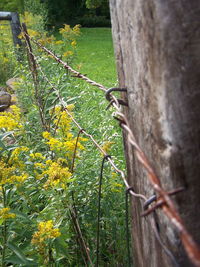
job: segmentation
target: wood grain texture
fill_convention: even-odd
[[[196,241],[200,244],[200,214],[198,210],[200,202],[200,68],[200,5],[198,0],[173,0],[169,1],[155,0],[110,0],[110,5],[115,53],[117,64],[120,87],[127,87],[129,108],[125,110],[136,138],[139,144],[147,155],[159,176],[164,189],[169,190],[182,186],[186,186],[186,191],[178,196],[173,198],[187,228]],[[171,262],[155,239],[148,221],[140,217],[142,210],[141,202],[133,198],[132,205],[132,226],[135,266],[173,266]],[[136,191],[145,194],[148,198],[154,193],[145,173],[135,158],[133,151],[124,136],[125,152],[127,160],[128,179]],[[157,218],[162,239],[178,259],[180,266],[193,266],[188,259],[179,240],[178,235],[162,211],[157,211]]]

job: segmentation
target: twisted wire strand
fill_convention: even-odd
[[[131,129],[128,121],[124,114],[121,112],[121,108],[119,102],[116,97],[111,94],[110,95],[113,101],[113,105],[116,110],[115,116],[121,120],[120,125],[123,130],[127,133],[127,140],[133,147],[138,160],[141,164],[147,171],[147,176],[153,187],[163,201],[161,207],[164,213],[170,220],[172,224],[176,227],[179,232],[180,237],[187,253],[192,262],[197,266],[200,266],[200,250],[198,246],[195,242],[192,237],[186,229],[183,222],[170,197],[168,193],[162,188],[160,180],[156,174],[156,173],[150,164],[146,156],[138,144]],[[59,63],[63,65],[63,67],[76,75],[75,77],[80,78],[90,84],[97,87],[101,90],[105,92],[107,91],[106,87],[90,79],[84,75],[70,67],[68,64],[63,61],[51,51],[39,43],[27,34],[27,33],[23,33],[26,35],[39,47],[53,58]],[[131,191],[123,171],[119,170],[110,158],[109,161],[113,167],[121,176],[127,189],[130,190],[130,194],[146,201],[147,199],[144,195],[140,194],[136,194],[132,189]],[[92,135],[88,134],[87,132],[83,131],[84,134],[91,139],[97,148],[101,151],[104,156],[106,156],[106,154],[95,140]],[[66,108],[66,104],[63,99],[59,97],[60,102],[64,105],[65,110],[72,119],[78,128],[82,129]]]

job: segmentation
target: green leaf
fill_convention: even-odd
[[[29,262],[26,258],[22,250],[14,244],[13,244],[9,242],[8,245],[8,246],[16,255],[19,260],[24,264],[28,264]]]
[[[19,258],[15,256],[12,256],[10,257],[5,261],[10,264],[10,263],[15,264],[24,264],[24,261],[23,261]]]
[[[2,140],[6,137],[13,134],[15,132],[12,131],[8,131],[10,132],[6,132],[1,135],[0,136],[0,140]]]
[[[54,240],[55,247],[57,252],[59,252],[61,255],[66,256],[68,252],[67,249],[67,244],[63,238],[61,237],[57,238]]]
[[[15,213],[17,217],[18,217],[25,220],[26,221],[31,222],[31,221],[27,215],[19,211],[12,209],[11,208],[11,212]]]

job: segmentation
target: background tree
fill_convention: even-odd
[[[24,0],[1,0],[0,3],[0,11],[5,11],[16,12],[23,13],[24,9]]]
[[[65,23],[73,25],[79,23],[83,26],[91,27],[98,26],[110,26],[110,22],[109,5],[107,0],[76,0],[78,1],[68,0],[69,1],[62,0],[58,1],[54,0],[42,0],[46,5],[48,12],[48,23],[50,26],[55,25],[59,26]]]

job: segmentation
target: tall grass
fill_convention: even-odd
[[[116,86],[117,81],[115,59],[114,55],[112,37],[110,28],[82,28],[81,31],[82,33],[78,41],[77,52],[77,56],[75,60],[75,66],[81,66],[81,72],[86,73],[90,78],[95,80],[95,81],[99,82],[108,87]]]
[[[5,214],[5,207],[10,207],[12,212],[17,215],[7,214],[2,226],[9,226],[9,231],[3,231],[5,238],[0,240],[3,245],[5,254],[4,266],[13,262],[13,266],[73,266],[84,266],[77,238],[70,215],[70,210],[74,208],[85,240],[90,250],[91,259],[95,264],[96,258],[96,229],[99,180],[102,156],[89,140],[83,143],[85,148],[77,156],[73,173],[69,173],[72,157],[68,153],[69,148],[64,148],[67,139],[77,136],[78,130],[68,117],[63,114],[60,120],[59,115],[60,110],[58,98],[56,94],[40,75],[38,70],[38,93],[34,87],[28,63],[24,61],[24,65],[18,66],[18,75],[21,79],[18,85],[17,94],[23,110],[22,118],[17,129],[11,128],[10,138],[13,143],[11,148],[4,140],[7,124],[1,127],[1,144],[3,148],[0,152],[0,158],[4,163],[6,171],[8,159],[14,159],[9,163],[16,169],[9,169],[12,182],[5,182],[2,187],[9,195],[4,197],[5,201],[0,206]],[[121,132],[116,121],[112,117],[113,109],[105,110],[108,104],[102,91],[73,76],[33,45],[33,49],[46,75],[57,88],[67,104],[74,104],[73,115],[85,130],[94,136],[98,143],[108,151],[119,168],[124,169],[124,161]],[[107,87],[111,87],[117,84],[111,34],[110,29],[93,29],[82,29],[82,33],[78,40],[77,48],[73,50],[76,56],[64,57],[64,50],[68,44],[67,51],[72,51],[71,40],[64,39],[60,47],[57,41],[44,33],[43,37],[32,29],[32,33],[53,50],[67,61],[72,63],[74,67],[84,74]],[[125,241],[124,196],[123,184],[119,177],[112,169],[110,165],[106,163],[103,175],[101,220],[100,225],[100,266],[126,266],[127,262]],[[49,127],[42,137],[43,129],[40,124],[38,105],[42,105],[42,110],[45,121]],[[50,237],[45,235],[45,240],[37,237],[45,234],[46,226],[52,231]],[[68,34],[70,30],[66,25],[63,31]],[[74,140],[70,139],[72,151],[74,147]],[[25,179],[18,185],[19,177]],[[45,251],[40,248],[45,242]],[[20,118],[19,109],[15,115]],[[52,221],[57,229],[52,228]],[[21,232],[21,224],[25,230]],[[56,232],[58,227],[61,235]],[[9,248],[6,244],[9,239]],[[58,184],[61,179],[63,184]],[[63,175],[59,177],[61,170]],[[66,176],[67,181],[62,180]],[[68,179],[67,175],[73,178]],[[24,176],[19,176],[22,172]]]

